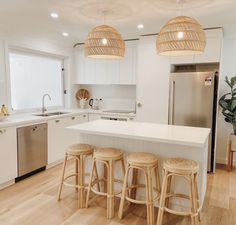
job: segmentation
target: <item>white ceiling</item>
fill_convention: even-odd
[[[124,38],[135,38],[142,34],[158,32],[162,25],[171,18],[180,14],[179,10],[180,6],[176,4],[176,0],[84,0],[0,0],[0,33],[18,38],[26,37],[35,38],[43,40],[52,40],[59,41],[67,45],[72,45],[77,42],[83,42],[87,34],[93,26],[103,23],[103,18],[102,11],[107,9],[106,22],[118,29]],[[236,0],[181,0],[185,2],[183,13],[185,15],[194,17],[205,27],[223,26],[226,33],[236,33]],[[53,19],[49,16],[51,12],[56,12],[60,15],[58,19]],[[136,27],[138,23],[143,23],[145,27],[141,32]],[[64,37],[60,34],[67,31],[70,35],[69,37]]]

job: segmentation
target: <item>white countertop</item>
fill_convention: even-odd
[[[19,126],[27,124],[41,123],[45,122],[49,120],[61,118],[71,116],[73,116],[85,113],[101,114],[106,115],[118,116],[122,116],[135,117],[134,113],[127,114],[117,113],[111,113],[103,112],[102,110],[84,109],[58,109],[60,110],[55,110],[57,111],[64,112],[68,112],[68,113],[60,115],[50,116],[48,117],[36,116],[36,114],[40,114],[42,112],[35,112],[25,113],[13,114],[8,117],[2,121],[0,121],[0,128],[4,128],[12,126]],[[54,111],[47,111],[47,113],[54,112],[56,112]]]
[[[107,136],[124,138],[140,140],[166,143],[173,144],[178,144],[197,147],[204,147],[210,133],[210,129],[206,128],[187,127],[183,126],[178,126],[159,124],[150,123],[134,122],[112,121],[108,120],[96,120],[68,127],[68,129],[73,129],[78,131],[79,133],[90,134]]]

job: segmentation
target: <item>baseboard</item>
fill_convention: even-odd
[[[2,190],[14,184],[15,184],[15,180],[13,180],[15,179],[11,180],[7,182],[0,184],[0,190]]]
[[[228,159],[226,158],[217,158],[216,161],[216,163],[221,164],[227,165],[228,163]],[[236,165],[236,161],[234,158],[233,163],[235,165]]]
[[[55,162],[51,163],[46,166],[46,169],[48,169],[56,166],[62,163],[64,159],[60,159],[62,160],[59,160]]]

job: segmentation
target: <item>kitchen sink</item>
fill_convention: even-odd
[[[61,115],[70,113],[68,112],[53,112],[51,113],[47,113],[35,114],[35,116],[47,117]]]

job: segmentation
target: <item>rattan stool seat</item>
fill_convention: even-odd
[[[198,163],[192,160],[183,158],[170,158],[166,160],[165,160],[163,164],[164,169],[168,170],[170,172],[184,174],[188,174],[195,173],[199,170],[199,166]]]
[[[155,155],[151,153],[139,152],[134,152],[136,153],[131,153],[127,156],[127,160],[129,164],[133,165],[148,166],[152,166],[152,165],[157,163],[158,161],[158,157]]]
[[[95,150],[94,151],[94,157],[101,160],[118,160],[122,158],[123,157],[123,153],[120,149],[108,147],[109,148],[99,148]]]
[[[81,155],[81,154],[85,155],[93,153],[93,151],[94,147],[92,145],[84,144],[76,144],[71,146],[66,150],[66,154],[67,153],[71,155]]]

